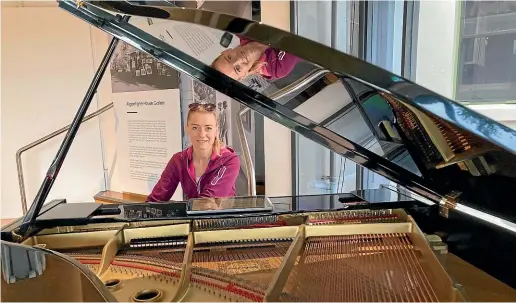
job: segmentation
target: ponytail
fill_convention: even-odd
[[[218,135],[215,138],[213,145],[213,150],[219,157],[221,154],[221,149],[225,146],[223,142],[220,139]]]

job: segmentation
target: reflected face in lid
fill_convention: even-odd
[[[265,45],[255,42],[250,42],[244,45],[240,45],[232,49],[225,50],[212,62],[212,67],[222,73],[235,80],[241,80],[252,74],[260,74],[262,69],[266,63],[260,60],[267,47]]]

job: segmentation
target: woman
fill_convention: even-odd
[[[187,116],[186,131],[192,145],[185,150],[174,154],[162,174],[160,179],[153,189],[152,193],[148,196],[147,201],[156,202],[169,201],[177,188],[180,183],[187,199],[211,197],[228,197],[236,195],[235,182],[240,170],[240,162],[238,157],[232,149],[225,146],[218,137],[219,129],[215,108],[215,104],[209,104],[191,103],[189,107],[189,111]]]
[[[267,79],[273,80],[282,78],[288,75],[293,69],[300,59],[293,55],[270,47],[255,41],[253,41],[237,35],[240,39],[240,45],[232,49],[224,50],[212,63],[213,68],[225,74],[231,78],[240,81],[253,74],[258,74]]]

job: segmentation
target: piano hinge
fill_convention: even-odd
[[[84,2],[86,1],[82,0],[77,0],[75,1],[77,6],[76,8],[79,9],[81,7],[85,7],[85,3]]]
[[[444,196],[441,200],[439,204],[439,214],[444,217],[448,219],[449,211],[450,209],[454,209],[456,205],[456,201],[461,192],[455,191],[453,191],[448,194]]]
[[[19,243],[23,241],[23,237],[16,232],[16,230],[15,230],[11,232],[11,235],[15,243]]]

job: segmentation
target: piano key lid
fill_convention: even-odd
[[[258,113],[358,164],[387,178],[412,192],[415,197],[440,205],[442,216],[447,217],[451,211],[461,212],[515,231],[516,208],[512,207],[512,191],[516,186],[516,131],[400,76],[357,58],[311,40],[258,22],[208,10],[176,7],[169,1],[80,1],[65,0],[58,1],[61,8],[118,39],[130,47],[117,47],[113,60],[117,60],[117,53],[137,50],[145,52],[163,63],[235,100]]]

